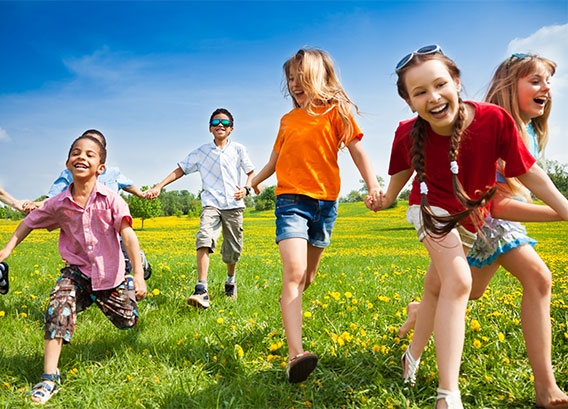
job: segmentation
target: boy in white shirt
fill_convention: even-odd
[[[147,199],[156,199],[164,187],[187,174],[199,172],[201,177],[203,190],[201,194],[202,208],[200,219],[200,229],[196,237],[198,281],[194,293],[188,300],[189,305],[204,308],[209,308],[209,297],[207,289],[207,279],[209,263],[209,254],[213,253],[222,228],[223,240],[221,251],[223,262],[227,264],[227,280],[225,284],[225,295],[233,298],[237,296],[235,277],[236,265],[243,248],[243,211],[245,207],[243,198],[251,192],[250,184],[255,170],[244,145],[228,140],[234,125],[233,115],[223,107],[214,111],[210,118],[209,131],[214,135],[214,141],[201,146],[188,154],[184,160],[178,163],[178,167],[161,182],[145,193]],[[239,185],[241,168],[248,177],[243,187]]]

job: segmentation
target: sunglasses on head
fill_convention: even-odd
[[[435,44],[433,45],[428,45],[420,48],[414,52],[408,54],[399,61],[395,68],[395,72],[397,73],[410,62],[415,55],[421,55],[428,54],[439,53],[443,54],[443,52],[439,45]]]
[[[219,125],[220,123],[224,128],[232,126],[232,124],[230,120],[222,119],[212,119],[209,125],[214,127]]]

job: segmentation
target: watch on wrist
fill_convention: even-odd
[[[246,191],[246,196],[250,195],[252,190],[253,189],[249,186],[244,186],[244,188]]]

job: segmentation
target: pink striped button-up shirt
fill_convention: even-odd
[[[73,200],[71,192],[72,184],[63,192],[45,202],[43,207],[34,211],[24,219],[24,223],[31,229],[44,228],[51,231],[60,227],[59,246],[60,255],[67,265],[76,265],[82,273],[91,278],[92,290],[104,290],[116,287],[124,280],[125,270],[125,263],[119,240],[120,226],[125,217],[131,227],[132,220],[127,203],[118,195],[97,181],[84,209]]]

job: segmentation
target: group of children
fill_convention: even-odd
[[[439,374],[439,385],[435,408],[463,408],[459,390],[459,371],[465,331],[465,312],[468,299],[480,297],[500,264],[514,274],[523,286],[522,321],[528,355],[534,374],[537,407],[568,408],[568,396],[557,386],[552,369],[550,316],[551,274],[532,247],[535,243],[520,224],[502,220],[541,221],[568,220],[568,201],[556,189],[544,171],[535,162],[546,143],[551,102],[549,79],[555,72],[554,62],[531,54],[514,54],[498,67],[485,102],[461,101],[460,69],[434,44],[406,55],[396,66],[398,93],[418,117],[401,122],[395,134],[389,168],[391,178],[386,193],[379,187],[371,161],[361,146],[362,133],[351,112],[358,109],[345,92],[337,76],[330,55],[318,49],[302,49],[284,63],[284,73],[294,109],[283,116],[269,160],[256,176],[245,147],[229,139],[235,122],[229,110],[217,109],[210,117],[209,128],[214,140],[189,153],[167,177],[147,192],[140,192],[128,181],[116,186],[150,200],[156,199],[162,188],[188,173],[200,172],[203,187],[200,226],[196,241],[198,281],[187,303],[204,309],[210,305],[207,284],[209,257],[223,231],[222,257],[227,266],[226,296],[236,298],[235,268],[242,251],[242,228],[243,198],[253,190],[259,194],[262,182],[276,172],[276,238],[283,266],[282,294],[279,301],[289,352],[286,374],[290,382],[303,382],[317,366],[318,357],[302,348],[302,296],[313,280],[324,250],[329,243],[337,214],[337,200],[340,189],[338,151],[346,147],[369,189],[365,202],[368,208],[378,212],[391,204],[415,172],[407,215],[431,257],[420,302],[408,305],[408,318],[400,330],[401,337],[414,327],[413,340],[402,358],[404,380],[414,386],[422,352],[433,331]],[[62,343],[70,342],[77,313],[95,302],[118,328],[134,328],[138,319],[136,301],[146,294],[142,261],[127,206],[117,194],[100,183],[105,170],[106,145],[89,133],[74,141],[67,159],[67,175],[61,177],[63,187],[44,203],[22,204],[0,191],[2,200],[19,209],[33,210],[18,227],[0,255],[2,277],[7,281],[8,267],[3,262],[17,244],[34,228],[61,229],[59,248],[66,265],[53,290],[46,315],[44,376],[32,391],[32,400],[43,404],[59,387],[57,364]],[[528,197],[522,184],[549,206],[541,206],[514,200]],[[119,235],[132,266],[132,276],[126,275]],[[243,186],[240,182],[241,170],[248,176]]]

